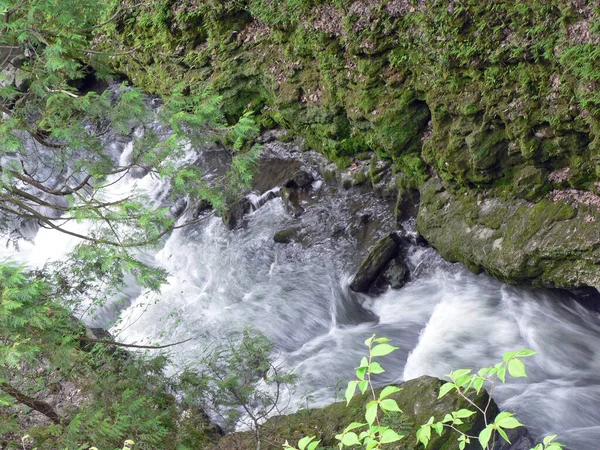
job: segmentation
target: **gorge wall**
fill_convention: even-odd
[[[127,0],[111,34],[98,42],[98,48],[114,53],[112,64],[135,84],[160,95],[182,82],[189,93],[199,93],[208,87],[222,95],[226,116],[233,122],[247,110],[253,111],[263,127],[282,126],[339,165],[348,165],[371,152],[392,163],[401,200],[416,189],[422,193],[416,228],[447,259],[461,262],[474,271],[485,271],[506,282],[573,289],[584,286],[600,287],[600,225],[600,181],[600,111],[599,6],[593,2],[570,0],[510,2],[395,0],[318,1],[312,0],[199,0],[192,2],[164,1],[158,6],[135,5]]]

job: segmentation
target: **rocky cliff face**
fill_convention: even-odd
[[[569,288],[600,285],[595,265],[598,258],[598,183],[600,179],[599,128],[600,106],[599,11],[597,3],[580,0],[555,0],[548,2],[444,2],[396,0],[317,1],[311,0],[205,0],[193,2],[165,1],[161,8],[143,6],[127,11],[103,45],[137,49],[130,54],[114,59],[115,66],[137,84],[155,93],[167,92],[175,82],[184,82],[192,93],[209,86],[221,94],[228,118],[233,121],[248,109],[255,111],[263,126],[282,125],[341,166],[349,163],[367,149],[392,162],[402,190],[420,188],[423,200],[417,228],[446,258],[463,262],[474,270],[484,270],[507,282]]]

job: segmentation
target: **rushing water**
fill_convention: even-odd
[[[517,380],[497,388],[493,394],[502,407],[515,412],[535,435],[554,433],[573,450],[597,449],[600,435],[600,317],[562,294],[506,286],[487,276],[472,274],[459,265],[446,263],[431,249],[414,245],[408,255],[412,279],[402,290],[390,290],[376,298],[350,292],[347,284],[357,265],[360,230],[349,232],[356,214],[368,213],[382,229],[370,229],[371,240],[385,233],[390,222],[388,207],[369,194],[337,189],[318,181],[313,183],[315,200],[300,219],[289,216],[280,198],[269,201],[249,215],[247,226],[230,232],[217,217],[210,217],[198,225],[174,231],[159,252],[144,257],[168,270],[171,275],[159,294],[144,293],[129,285],[121,295],[128,307],[121,312],[118,339],[129,342],[170,342],[192,339],[170,351],[177,368],[198,361],[212,342],[249,324],[270,336],[281,350],[281,362],[301,376],[293,406],[321,406],[339,397],[340,381],[353,378],[353,370],[365,352],[363,341],[373,333],[390,338],[400,349],[381,361],[387,372],[378,378],[381,383],[397,382],[425,374],[441,376],[451,370],[464,367],[477,368],[498,362],[504,352],[528,347],[540,353],[526,361],[530,378]],[[76,244],[76,239],[42,228],[32,244],[24,243],[12,257],[34,266],[62,257]],[[145,176],[139,179],[127,176],[114,185],[108,195],[119,197],[134,189],[147,189],[158,202],[169,187]],[[275,244],[273,233],[292,225],[307,229],[304,244]],[[110,308],[87,320],[94,325],[106,325],[116,314]],[[121,164],[126,164],[131,142],[114,142]],[[89,224],[72,224],[83,232]]]

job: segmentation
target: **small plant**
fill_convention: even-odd
[[[514,378],[526,377],[525,365],[520,358],[532,356],[536,352],[526,349],[503,354],[503,361],[493,366],[480,369],[477,373],[472,373],[472,369],[460,369],[445,375],[451,380],[441,386],[438,398],[442,398],[449,393],[454,392],[468,403],[473,409],[463,408],[446,413],[442,419],[437,421],[433,416],[417,430],[416,438],[426,449],[431,440],[432,430],[441,436],[446,429],[458,433],[458,449],[462,450],[476,438],[483,450],[489,450],[494,448],[496,438],[499,434],[506,442],[510,443],[509,437],[506,431],[523,426],[510,412],[501,412],[492,420],[487,416],[492,402],[492,393],[496,382],[505,382],[507,373]],[[389,344],[390,340],[384,337],[378,339],[374,333],[365,343],[369,350],[368,357],[363,357],[359,366],[356,370],[357,379],[349,382],[345,394],[347,405],[358,388],[362,394],[370,390],[372,398],[365,407],[365,423],[353,422],[346,427],[341,434],[336,435],[339,448],[358,446],[367,450],[383,448],[387,444],[399,441],[405,437],[379,421],[380,411],[387,415],[401,412],[396,401],[388,397],[402,390],[395,386],[387,386],[376,395],[371,376],[383,373],[385,369],[372,358],[388,355],[398,348]],[[464,424],[464,420],[478,413],[483,415],[485,426],[478,436],[473,436],[461,431],[460,426]],[[298,443],[298,448],[292,446],[286,441],[282,447],[286,450],[315,450],[321,442],[314,437],[303,437]],[[555,441],[557,436],[552,435],[546,437],[531,450],[562,450],[564,445]],[[479,394],[485,385],[488,389],[489,398],[485,406],[480,406],[469,397],[470,390]]]
[[[190,370],[182,375],[182,381],[187,387],[187,401],[199,400],[203,407],[221,417],[229,427],[243,423],[254,431],[258,450],[261,446],[261,424],[273,413],[282,414],[286,407],[286,403],[297,378],[295,374],[287,372],[275,362],[272,342],[260,332],[247,327],[240,333],[233,334],[206,357],[203,362],[204,367],[200,373]]]
[[[536,353],[531,350],[522,350],[514,352],[508,352],[503,355],[503,361],[493,366],[480,369],[477,373],[471,373],[472,369],[460,369],[445,375],[451,380],[440,387],[439,399],[451,392],[455,392],[469,403],[474,409],[463,409],[446,414],[442,420],[436,422],[433,416],[417,431],[417,438],[426,448],[430,440],[432,429],[440,435],[446,427],[458,433],[459,448],[462,450],[473,439],[478,439],[482,449],[490,449],[494,447],[496,433],[500,435],[504,440],[510,443],[506,430],[512,429],[523,426],[510,412],[501,412],[491,422],[488,417],[488,411],[490,407],[493,389],[498,381],[505,383],[507,371],[513,378],[526,377],[525,365],[520,358],[532,356]],[[463,420],[477,413],[481,413],[485,422],[485,427],[476,438],[461,431],[457,427],[464,423]],[[489,399],[484,408],[479,406],[466,394],[472,389],[479,395],[484,385],[488,385]]]

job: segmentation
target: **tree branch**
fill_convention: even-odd
[[[111,340],[92,338],[83,336],[78,339],[83,342],[113,345],[121,347],[131,348],[154,349],[162,349],[171,347],[182,344],[191,340],[191,338],[175,343],[158,346],[145,345],[127,344]]]
[[[50,404],[47,403],[28,396],[7,383],[1,381],[0,388],[1,389],[20,403],[30,408],[35,410],[49,418],[54,424],[61,424],[62,419]]]
[[[63,144],[56,144],[49,142],[37,133],[29,129],[29,128],[23,119],[18,119],[26,132],[32,136],[38,143],[47,147],[57,149],[65,148],[67,146]],[[0,111],[12,117],[13,113],[11,110],[0,104]]]

